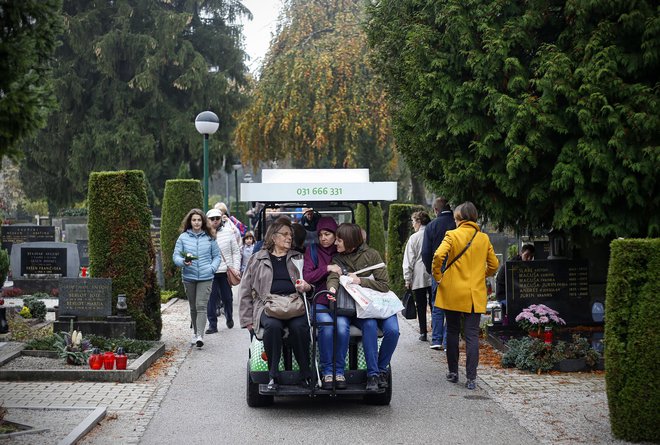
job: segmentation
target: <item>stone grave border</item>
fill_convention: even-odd
[[[9,405],[4,407],[9,410],[13,409],[32,410],[37,410],[41,411],[45,410],[82,411],[90,411],[90,414],[85,417],[66,437],[59,442],[59,445],[74,445],[98,424],[107,414],[107,408],[103,406],[94,408],[85,406],[50,406],[46,407],[30,406]],[[31,427],[28,430],[5,434],[0,434],[0,439],[10,438],[21,435],[34,434],[38,434],[49,431],[46,429],[38,429],[29,425],[24,425]]]
[[[154,346],[130,363],[126,370],[93,370],[84,364],[77,369],[4,369],[0,368],[0,380],[5,381],[77,381],[131,383],[138,379],[154,362],[165,353],[165,342],[154,342]],[[38,355],[31,351],[26,351],[22,348],[26,345],[21,345],[21,347],[0,355],[0,366],[22,355]],[[53,351],[39,351],[39,355],[57,357],[57,353]]]

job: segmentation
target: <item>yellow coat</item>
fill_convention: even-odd
[[[461,312],[471,313],[473,308],[475,313],[485,313],[487,299],[485,279],[496,272],[499,264],[488,235],[481,233],[478,225],[470,221],[462,221],[456,229],[447,231],[443,240],[434,255],[432,265],[432,273],[435,280],[440,282],[436,293],[435,306],[444,309]],[[441,271],[443,260],[448,256],[448,263],[460,253],[475,234],[475,229],[477,233],[470,246],[456,262],[449,267],[444,275]]]

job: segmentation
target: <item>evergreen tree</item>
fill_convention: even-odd
[[[374,62],[387,81],[397,145],[412,169],[454,202],[474,200],[483,215],[501,226],[512,226],[520,229],[554,227],[586,232],[599,237],[660,235],[660,195],[658,187],[660,108],[660,46],[660,19],[657,5],[649,1],[632,2],[537,0],[522,2],[479,0],[383,0],[370,3],[367,33],[376,53]]]
[[[362,26],[364,15],[363,3],[358,0],[292,0],[285,5],[276,36],[272,42],[252,98],[252,105],[239,117],[236,135],[236,145],[240,150],[242,159],[256,166],[259,161],[289,159],[295,168],[331,168],[354,167],[370,168],[372,180],[393,179],[398,173],[398,157],[395,151],[383,88],[369,64],[367,42]]]
[[[57,42],[57,37],[62,28],[61,0],[24,0],[20,1],[0,0],[0,163],[5,155],[16,161],[21,157],[20,143],[26,138],[34,134],[46,124],[47,117],[56,107],[51,76],[51,61]]]
[[[154,2],[150,0],[129,0],[117,2],[90,2],[82,0],[64,0],[64,11],[66,27],[57,53],[58,63],[56,70],[57,92],[62,110],[51,118],[47,127],[34,142],[27,146],[23,174],[28,194],[35,197],[45,194],[51,203],[59,207],[80,199],[85,195],[89,172],[114,169],[142,169],[157,197],[161,196],[166,179],[176,177],[184,162],[193,177],[201,177],[203,168],[202,141],[193,124],[196,114],[208,108],[220,117],[221,127],[211,140],[210,169],[218,166],[223,154],[229,152],[229,139],[234,123],[232,116],[243,104],[242,87],[246,84],[244,54],[241,48],[241,27],[235,24],[238,17],[251,15],[238,0],[187,1]]]

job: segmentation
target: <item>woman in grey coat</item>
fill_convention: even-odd
[[[427,305],[432,310],[433,301],[431,295],[431,275],[427,272],[421,256],[421,251],[425,227],[430,222],[430,218],[427,212],[423,211],[413,212],[411,219],[415,233],[411,235],[405,247],[402,268],[403,266],[403,275],[406,289],[412,290],[414,294],[418,318],[420,335],[418,340],[427,341]]]
[[[312,287],[302,279],[302,255],[291,248],[293,234],[290,221],[282,218],[271,224],[264,239],[264,247],[250,258],[241,282],[239,293],[240,297],[239,310],[241,327],[245,328],[263,340],[264,348],[268,361],[270,379],[268,385],[268,390],[278,390],[279,372],[278,367],[282,351],[282,339],[285,326],[289,331],[289,342],[292,346],[295,357],[299,365],[302,379],[301,384],[307,388],[311,383],[311,377],[309,351],[310,337],[307,315],[305,314],[284,320],[266,315],[264,299],[269,294],[288,295],[310,291]],[[301,267],[297,267],[294,261],[300,261]]]

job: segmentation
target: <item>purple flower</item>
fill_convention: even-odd
[[[549,322],[550,321],[548,317],[544,315],[544,316],[539,317],[539,321],[543,324],[545,324]]]

